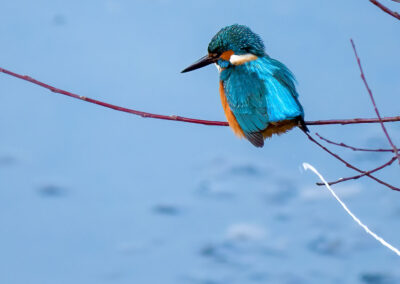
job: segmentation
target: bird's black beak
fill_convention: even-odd
[[[218,57],[216,56],[210,55],[206,55],[193,64],[188,67],[182,71],[180,72],[183,73],[184,73],[192,71],[206,66],[210,64],[214,63],[218,61]]]

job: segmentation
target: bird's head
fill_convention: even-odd
[[[212,39],[208,47],[208,55],[207,55],[182,71],[182,73],[188,72],[206,66],[215,62],[220,68],[228,68],[235,65],[240,65],[258,58],[259,57],[265,56],[264,44],[260,37],[249,29],[247,26],[236,24],[222,28]]]

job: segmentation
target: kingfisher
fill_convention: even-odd
[[[244,25],[235,24],[222,28],[212,39],[208,46],[208,54],[182,71],[184,73],[198,69],[214,63],[219,71],[219,82],[220,95],[224,112],[230,127],[237,136],[246,139],[257,147],[263,147],[265,139],[275,134],[282,134],[297,126],[304,131],[308,131],[304,121],[304,110],[298,99],[298,93],[296,89],[294,75],[283,63],[270,57],[265,51],[265,46],[260,36]]]

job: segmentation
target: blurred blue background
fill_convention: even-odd
[[[400,283],[399,258],[379,244],[353,223],[325,189],[316,187],[314,175],[301,169],[302,162],[310,162],[329,180],[354,174],[308,141],[299,130],[268,140],[263,149],[256,149],[244,140],[236,139],[230,129],[140,118],[65,97],[0,73],[0,283],[177,283],[210,284],[235,283]],[[384,13],[366,1],[254,1],[194,1],[146,0],[39,1],[2,1],[0,12],[0,67],[31,76],[60,88],[119,105],[152,112],[216,120],[225,120],[219,99],[217,69],[210,67],[186,74],[179,73],[183,68],[205,54],[210,39],[221,27],[235,23],[246,24],[263,37],[269,55],[285,63],[295,73],[307,120],[375,116],[359,74],[349,40],[354,38],[381,112],[386,116],[399,115],[400,95],[399,65],[400,22]],[[395,246],[400,246],[400,195],[366,179],[335,186],[337,192],[363,221]],[[378,125],[310,127],[311,131],[357,146],[389,147]],[[388,155],[362,154],[334,149],[362,168],[369,169],[389,159]],[[378,176],[398,184],[398,164]],[[388,128],[395,142],[400,145],[400,124],[389,124]]]

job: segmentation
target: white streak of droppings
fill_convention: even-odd
[[[388,248],[398,255],[399,256],[400,256],[400,252],[399,250],[388,243],[382,238],[373,232],[365,225],[350,211],[346,205],[336,194],[329,185],[321,174],[311,165],[307,163],[303,163],[303,166],[305,170],[310,170],[314,172],[320,179],[325,185],[330,192],[334,197],[340,204],[344,209],[353,219],[360,226],[369,234],[384,246]]]
[[[245,63],[248,62],[258,59],[259,58],[255,55],[250,53],[246,54],[240,55],[235,55],[235,54],[230,57],[230,63],[234,65],[240,65]]]

